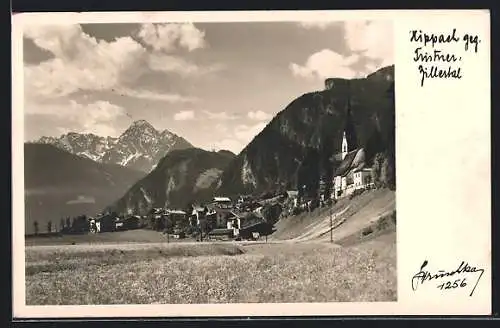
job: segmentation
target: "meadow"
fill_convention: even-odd
[[[244,303],[303,302],[345,302],[396,301],[396,244],[392,234],[344,248],[328,242],[253,242],[245,243],[229,242],[126,244],[65,245],[26,247],[26,305],[134,304]]]

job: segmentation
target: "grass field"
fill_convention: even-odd
[[[132,230],[116,232],[107,232],[95,234],[68,235],[52,236],[48,237],[42,236],[33,236],[25,239],[25,246],[58,245],[100,244],[137,243],[160,243],[167,242],[167,236],[157,231],[139,229],[137,230]],[[169,241],[173,242],[177,241],[170,237]]]
[[[26,238],[26,305],[144,304],[240,303],[307,302],[345,302],[396,301],[397,294],[396,255],[396,227],[394,193],[387,191],[365,193],[349,202],[339,203],[333,208],[343,223],[333,230],[333,243],[328,242],[331,234],[323,232],[329,225],[328,212],[322,211],[285,219],[277,224],[278,230],[265,242],[195,242],[191,240],[168,240],[164,234],[148,230],[138,230],[96,234],[53,237]]]
[[[341,247],[322,242],[292,243],[283,242],[264,244],[211,243],[191,244],[152,244],[148,247],[117,245],[102,247],[96,245],[80,249],[76,246],[40,247],[27,247],[26,252],[26,301],[27,305],[98,304],[159,304],[285,302],[381,301],[396,301],[396,245],[390,246],[385,242],[377,247]]]

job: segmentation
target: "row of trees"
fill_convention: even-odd
[[[46,223],[46,228],[45,233],[52,233],[56,232],[63,233],[72,233],[83,232],[88,231],[88,225],[87,218],[84,214],[83,216],[61,218],[58,226],[50,220]],[[34,231],[35,235],[39,235],[41,231],[39,222],[35,220],[33,223]]]

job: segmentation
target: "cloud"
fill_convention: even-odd
[[[65,203],[69,205],[75,204],[92,203],[92,204],[95,203],[95,198],[91,196],[81,195],[79,195],[76,199],[70,200]]]
[[[174,72],[184,76],[199,76],[219,71],[225,68],[225,66],[221,64],[215,64],[208,66],[200,66],[190,62],[180,57],[176,56],[154,53],[149,56],[148,63],[150,69],[161,72]]]
[[[289,67],[294,76],[307,79],[322,79],[331,77],[344,78],[348,79],[362,77],[383,67],[394,64],[394,56],[393,51],[394,45],[392,25],[391,21],[348,21],[343,24],[344,39],[348,54],[344,55],[330,49],[324,49],[311,55],[303,65],[295,63],[290,63]],[[300,24],[307,28],[320,28],[324,29],[329,22],[304,22]]]
[[[65,101],[45,103],[44,104],[28,102],[25,107],[25,113],[28,115],[33,115],[50,116],[55,122],[59,133],[64,133],[72,131],[76,126],[81,133],[92,133],[105,136],[116,136],[121,132],[116,130],[116,121],[120,119],[126,119],[126,113],[125,109],[107,101],[98,101],[87,104],[82,104],[72,100]]]
[[[234,132],[235,137],[246,144],[247,144],[258,134],[266,127],[267,123],[266,122],[262,122],[254,125],[239,125],[235,127]]]
[[[238,118],[237,115],[230,113],[224,112],[226,111],[218,112],[214,112],[206,111],[205,109],[204,113],[209,119],[226,121],[229,120],[234,120]]]
[[[258,121],[264,121],[268,120],[272,118],[272,115],[269,114],[259,110],[257,111],[249,111],[247,115],[250,119]]]
[[[217,151],[220,150],[228,150],[236,154],[237,154],[242,150],[245,145],[240,141],[233,138],[225,138],[223,139],[215,142],[211,148]]]
[[[194,97],[190,97],[172,93],[160,93],[147,90],[134,89],[124,88],[121,88],[114,90],[114,91],[122,95],[140,99],[151,100],[162,101],[170,103],[194,103],[198,101],[198,99]]]
[[[347,78],[352,78],[358,76],[358,73],[350,67],[359,57],[355,55],[347,57],[340,55],[340,54],[329,49],[324,49],[313,54],[309,57],[304,65],[300,65],[292,62],[289,66],[294,76],[309,79],[321,78],[322,79],[330,77]]]
[[[394,51],[393,28],[392,22],[388,21],[346,21],[343,26],[344,32],[344,38],[347,46],[351,52],[359,53],[360,55],[377,62],[376,69],[386,66],[394,64]]]
[[[107,90],[122,85],[130,84],[143,74],[147,56],[146,50],[138,43],[130,37],[120,37],[111,42],[99,41],[83,32],[80,25],[63,25],[59,26],[28,26],[25,30],[25,37],[29,38],[39,47],[52,53],[55,57],[36,65],[25,65],[25,92],[29,97],[54,98],[60,98],[81,90]]]
[[[175,56],[148,52],[141,44],[130,37],[120,37],[110,42],[99,40],[85,33],[79,24],[74,25],[42,26],[27,26],[24,32],[25,37],[32,40],[38,47],[52,53],[55,57],[35,65],[25,65],[25,92],[27,97],[44,99],[65,97],[79,91],[101,91],[121,88],[132,87],[140,77],[152,70],[167,73],[178,73],[185,76],[198,76],[214,72],[224,68],[220,63],[206,67],[202,67]],[[192,39],[194,34],[189,27],[178,28],[180,32],[180,44],[192,48],[197,44]],[[136,95],[140,98],[145,99],[146,91],[142,92],[129,92],[130,96]],[[169,96],[159,96],[149,92],[153,99],[174,99]]]
[[[157,51],[171,52],[179,47],[192,51],[196,49],[203,48],[207,45],[205,39],[205,32],[198,29],[191,23],[179,23],[157,24],[148,23],[146,24],[142,24],[138,33],[138,37],[145,43]]]
[[[302,27],[306,29],[317,29],[324,30],[330,26],[335,24],[339,22],[331,21],[303,21],[298,23],[300,27]]]
[[[207,148],[218,150],[224,149],[229,150],[237,154],[241,152],[253,139],[259,133],[266,127],[267,123],[263,122],[260,122],[254,125],[248,125],[242,124],[235,126],[230,132],[227,125],[219,125],[215,127],[218,133],[225,135],[215,142],[207,146]]]
[[[177,112],[174,116],[174,120],[179,121],[193,120],[195,117],[195,115],[194,111],[190,110],[185,110],[187,111],[183,111]]]

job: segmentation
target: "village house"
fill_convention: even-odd
[[[293,207],[297,207],[298,205],[298,191],[294,190],[288,190],[287,192],[286,190],[287,197],[292,200],[293,204]]]
[[[251,239],[255,239],[255,235],[265,234],[267,230],[267,224],[264,218],[254,212],[239,214],[233,213],[233,216],[227,218],[226,222],[227,226],[225,227],[220,226],[214,229],[209,232],[209,238],[214,239],[228,240],[234,238]]]
[[[228,226],[228,222],[237,216],[232,210],[227,208],[222,208],[214,207],[209,209],[206,215],[208,219],[212,221],[214,223],[214,227],[217,228],[229,228]]]
[[[357,145],[356,135],[351,115],[350,107],[348,102],[346,124],[343,133],[341,148],[341,153],[336,156],[336,161],[340,159],[340,163],[335,172],[334,171],[333,192],[331,196],[334,199],[338,199],[350,195],[356,190],[369,188],[373,186],[372,177],[372,170],[366,164],[366,154],[364,148],[358,148]]]
[[[116,230],[116,223],[120,221],[120,219],[108,213],[106,214],[101,214],[94,218],[93,217],[89,218],[88,223],[89,221],[89,231],[93,233],[110,232]]]
[[[211,204],[212,206],[213,207],[224,208],[228,209],[232,208],[233,205],[231,199],[228,197],[214,197]]]
[[[202,220],[205,219],[206,209],[202,207],[194,205],[192,208],[191,217],[191,218],[195,219],[193,221],[199,226]],[[191,219],[190,222],[192,222]]]

